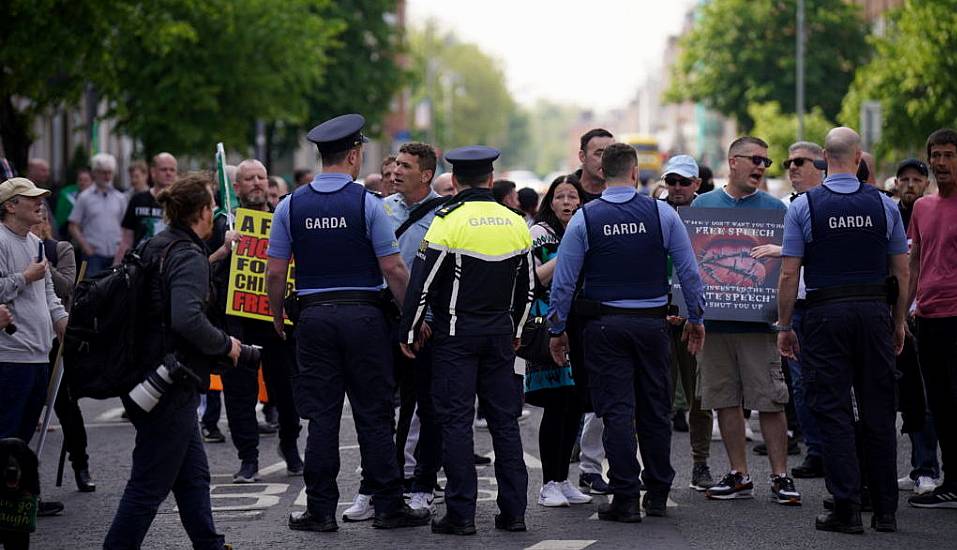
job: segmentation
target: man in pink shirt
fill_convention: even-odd
[[[918,352],[927,392],[928,402],[937,427],[944,473],[944,482],[931,493],[910,497],[909,504],[922,508],[957,508],[957,352],[957,277],[953,277],[957,270],[957,130],[941,129],[932,133],[927,140],[927,156],[939,190],[937,195],[926,196],[915,203],[909,230],[912,245],[910,261],[911,279],[909,286],[909,300],[916,300],[916,312],[918,327]]]

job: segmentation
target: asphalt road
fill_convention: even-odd
[[[478,535],[473,537],[432,536],[428,527],[383,531],[373,529],[370,523],[341,523],[338,533],[293,532],[286,527],[288,513],[303,509],[305,500],[302,478],[289,478],[276,452],[277,437],[267,435],[260,440],[261,484],[232,485],[231,476],[239,467],[223,418],[220,426],[227,435],[226,444],[206,444],[213,479],[211,491],[216,526],[237,549],[338,547],[345,548],[522,548],[546,549],[656,548],[667,549],[792,548],[893,549],[908,548],[957,548],[957,510],[919,510],[907,506],[902,492],[898,533],[882,535],[869,529],[863,537],[820,533],[812,527],[825,493],[823,480],[798,480],[798,489],[803,493],[804,505],[797,508],[779,506],[766,499],[768,467],[766,457],[748,456],[756,487],[756,499],[729,502],[709,501],[688,487],[691,465],[688,434],[676,433],[672,443],[673,462],[677,473],[666,518],[647,518],[640,524],[619,524],[597,521],[596,510],[603,497],[590,504],[561,509],[545,508],[536,503],[541,481],[537,434],[541,411],[531,407],[532,415],[521,424],[530,481],[526,533],[503,533],[492,528],[496,489],[492,466],[479,467]],[[54,485],[57,458],[62,440],[60,430],[51,431],[40,463],[44,498],[63,501],[67,509],[61,516],[41,519],[32,544],[38,549],[97,548],[101,545],[129,473],[134,428],[119,418],[120,401],[81,401],[88,426],[91,469],[97,485],[96,493],[77,493],[69,466],[62,488]],[[346,409],[341,428],[340,515],[358,487],[359,452],[351,416]],[[190,548],[171,497],[161,506],[143,548]],[[728,468],[722,444],[714,440],[711,450],[711,471],[718,477]],[[476,449],[481,454],[492,453],[488,431],[476,431]],[[911,448],[906,436],[899,439],[899,471],[904,472]],[[570,478],[577,481],[578,464],[571,464]],[[299,447],[304,449],[305,429]],[[801,457],[790,457],[793,466]]]

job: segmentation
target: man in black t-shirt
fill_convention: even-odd
[[[127,251],[139,244],[141,240],[154,236],[166,228],[163,215],[163,211],[156,199],[157,194],[175,181],[177,174],[177,162],[174,156],[164,152],[156,155],[152,160],[150,171],[150,189],[134,194],[129,201],[121,225],[123,233],[121,242],[114,259],[114,263],[119,263]]]

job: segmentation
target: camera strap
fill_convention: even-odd
[[[183,239],[175,239],[166,245],[158,259],[158,272],[163,310],[163,314],[161,318],[161,343],[164,354],[174,352],[169,345],[168,334],[169,328],[171,324],[171,302],[168,284],[165,280],[165,262],[173,246],[179,243],[190,241]]]

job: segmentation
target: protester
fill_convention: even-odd
[[[569,462],[583,416],[579,392],[587,392],[588,388],[576,387],[571,364],[527,362],[525,378],[526,403],[543,408],[538,434],[543,479],[537,504],[548,507],[564,506],[591,502],[592,498],[584,494],[568,480]],[[552,183],[543,199],[534,224],[530,230],[536,275],[535,297],[530,316],[545,319],[548,313],[549,290],[556,265],[558,248],[568,223],[581,204],[582,190],[575,175],[558,176]]]
[[[122,230],[121,223],[127,207],[127,200],[124,194],[112,186],[116,165],[114,156],[100,152],[91,159],[94,186],[79,194],[74,207],[68,219],[70,234],[79,245],[83,260],[87,262],[87,276],[92,277],[111,266],[122,239]]]
[[[705,165],[699,165],[699,176],[701,180],[701,184],[698,191],[700,195],[714,190],[713,172],[711,168]]]
[[[800,352],[802,372],[807,383],[807,401],[819,428],[828,490],[834,495],[834,509],[816,518],[817,530],[851,533],[863,533],[860,511],[862,478],[867,480],[874,508],[870,526],[878,531],[895,531],[898,490],[896,482],[895,391],[894,357],[903,347],[907,296],[886,283],[890,277],[906,289],[908,279],[907,244],[900,216],[892,200],[858,179],[856,172],[861,162],[860,136],[849,128],[832,129],[824,140],[828,174],[824,182],[793,201],[786,214],[778,301],[777,346],[782,356],[793,358]],[[808,289],[800,345],[791,325],[793,305],[798,291],[799,270],[802,264]],[[863,469],[858,460],[857,438],[863,451]],[[856,434],[855,409],[861,432]]]
[[[133,195],[150,190],[149,169],[145,161],[141,160],[136,160],[131,163],[128,169],[128,174],[130,182],[130,193]]]
[[[194,548],[223,550],[225,538],[216,532],[211,511],[209,470],[195,415],[201,387],[207,386],[212,364],[225,361],[233,368],[240,355],[241,343],[212,325],[206,316],[210,284],[209,267],[204,239],[210,236],[213,226],[213,201],[208,189],[209,174],[191,173],[179,179],[156,198],[164,210],[167,228],[148,242],[143,257],[152,267],[147,274],[150,299],[143,327],[137,327],[143,337],[143,377],[162,364],[176,363],[189,370],[200,380],[199,385],[188,380],[173,382],[152,410],[144,411],[128,395],[121,398],[137,433],[132,455],[131,473],[104,544],[105,549],[140,548],[161,503],[173,492],[183,525]],[[168,349],[175,350],[175,355],[166,355]]]
[[[59,233],[65,236],[69,236],[68,219],[74,207],[78,194],[84,191],[93,185],[92,174],[88,168],[79,168],[76,173],[76,183],[71,184],[61,188],[57,195],[56,205],[54,211],[54,220]]]
[[[386,196],[383,192],[383,188],[384,186],[382,174],[376,173],[371,173],[366,176],[363,181],[363,185],[367,190],[376,195],[383,198]]]
[[[919,361],[926,385],[928,404],[933,417],[940,447],[944,480],[932,493],[911,496],[908,501],[912,506],[924,508],[957,508],[957,400],[957,357],[954,353],[957,330],[957,284],[953,276],[957,269],[957,256],[954,252],[957,242],[953,229],[957,213],[957,131],[945,127],[934,132],[928,138],[926,146],[927,157],[938,188],[938,194],[920,198],[914,205],[909,228],[911,244],[910,266],[911,276],[908,291],[908,304],[916,303]]]
[[[294,406],[290,378],[296,370],[293,342],[280,339],[268,321],[240,317],[226,314],[232,248],[241,239],[237,231],[228,231],[227,216],[216,216],[213,231],[206,244],[212,252],[209,256],[211,274],[216,290],[214,324],[223,328],[226,333],[246,343],[262,346],[262,372],[270,401],[276,405],[279,413],[279,453],[285,462],[288,476],[300,476],[304,470],[297,443],[300,427],[299,417]],[[227,369],[221,373],[226,414],[232,441],[237,451],[240,467],[232,479],[233,483],[254,483],[258,481],[259,461],[259,430],[255,407],[258,401],[259,387],[257,369]],[[233,185],[239,208],[268,212],[268,178],[265,166],[258,160],[248,159],[239,163]]]
[[[458,190],[453,180],[451,172],[445,172],[434,179],[432,186],[436,193],[442,196],[454,196],[457,194]]]
[[[382,185],[381,190],[382,196],[389,196],[395,194],[394,179],[396,156],[391,155],[384,158],[381,164]]]
[[[524,214],[526,222],[529,226],[533,225],[539,208],[539,195],[535,190],[529,187],[524,187],[518,191],[518,197],[519,208]]]
[[[753,497],[753,483],[747,466],[744,408],[758,411],[762,434],[767,446],[771,469],[770,486],[773,500],[779,504],[799,505],[801,497],[787,471],[787,425],[784,410],[789,398],[781,366],[781,360],[774,345],[774,337],[767,324],[724,321],[706,322],[709,337],[698,358],[701,380],[702,408],[717,409],[719,427],[730,464],[730,470],[720,481],[705,492],[707,498],[724,500]],[[772,161],[767,157],[768,145],[759,138],[744,136],[733,141],[728,150],[729,177],[726,186],[698,196],[691,205],[696,208],[747,208],[785,210],[784,204],[759,188]]]
[[[698,365],[695,355],[688,353],[686,344],[682,342],[682,335],[688,319],[675,315],[670,315],[666,318],[670,326],[671,354],[671,370],[676,395],[680,384],[688,404],[688,428],[691,446],[693,463],[689,487],[701,492],[710,488],[714,483],[708,463],[710,455],[710,443],[713,420],[712,409],[702,409],[700,395],[698,391]],[[694,158],[688,155],[678,155],[670,158],[662,171],[662,176],[666,189],[666,203],[674,209],[690,206],[696,197],[701,184],[700,170]],[[676,411],[683,420],[684,411]]]
[[[31,440],[45,402],[49,371],[49,357],[55,335],[62,341],[67,325],[68,314],[55,292],[53,277],[44,258],[38,254],[42,241],[29,230],[43,221],[45,199],[51,192],[38,188],[27,178],[12,178],[0,184],[0,275],[0,300],[16,318],[16,331],[11,334],[8,330],[0,333],[0,438],[16,437],[27,443]],[[42,516],[62,512],[63,504],[44,500],[39,511]]]
[[[119,263],[127,251],[136,247],[143,239],[155,236],[165,228],[162,209],[156,199],[157,195],[163,190],[167,188],[177,179],[177,160],[170,153],[159,153],[153,158],[150,170],[152,187],[145,191],[136,193],[131,197],[121,222],[122,232],[122,240],[113,259],[114,264]]]
[[[44,189],[51,190],[50,171],[49,163],[46,160],[38,158],[33,158],[28,161],[26,174],[26,178],[34,182],[37,187]]]
[[[280,199],[289,193],[289,188],[287,182],[282,177],[276,176],[270,176],[268,184],[268,196],[267,201],[271,209],[275,209]]]
[[[513,181],[501,179],[493,182],[492,190],[493,196],[498,203],[503,205],[514,211],[521,212],[518,197],[516,185]]]
[[[601,158],[605,148],[614,142],[613,135],[605,129],[597,128],[584,133],[580,139],[580,148],[578,156],[581,163],[580,176],[581,185],[586,194],[583,198],[583,204],[599,197],[604,189],[604,178],[601,172]]]
[[[310,169],[304,168],[297,168],[294,172],[294,181],[296,189],[311,182],[314,176],[314,171]]]

